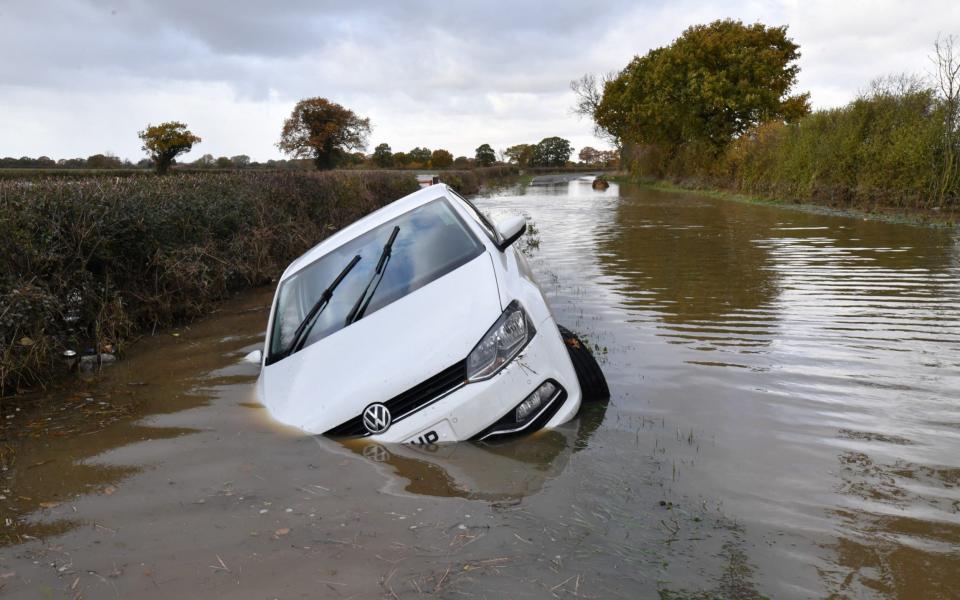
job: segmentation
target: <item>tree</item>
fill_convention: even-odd
[[[343,155],[339,164],[346,166],[358,166],[366,163],[368,157],[362,152],[353,152],[351,153],[346,153]]]
[[[408,155],[413,163],[418,163],[422,166],[426,166],[429,162],[431,157],[431,151],[425,147],[416,147],[409,151]]]
[[[530,164],[534,166],[549,167],[556,167],[565,165],[573,151],[569,141],[559,137],[549,137],[544,139],[534,147],[533,153]]]
[[[617,168],[619,165],[619,152],[611,150],[607,151],[598,151],[597,161],[605,168]]]
[[[604,83],[601,101],[595,102],[595,95],[581,96],[580,110],[591,113],[597,126],[618,140],[642,144],[658,144],[671,148],[690,143],[699,143],[717,150],[762,121],[771,120],[793,121],[809,112],[809,94],[788,95],[797,78],[799,46],[786,36],[787,27],[767,27],[761,24],[745,25],[741,22],[727,19],[690,27],[670,45],[652,50],[642,57],[635,57],[617,77]]]
[[[529,144],[520,144],[509,147],[503,152],[508,158],[510,162],[518,165],[519,167],[524,168],[528,166],[533,156],[535,145]]]
[[[399,167],[403,167],[409,164],[411,161],[409,154],[402,152],[395,152],[392,157],[395,165]]]
[[[224,156],[216,158],[215,165],[216,167],[222,169],[228,169],[233,167],[233,164],[229,157]]]
[[[938,206],[943,207],[949,189],[960,186],[960,50],[956,47],[958,40],[954,35],[938,37],[934,45],[935,53],[932,60],[936,67],[935,80],[942,104],[943,118],[943,137],[939,149],[943,162],[939,168],[939,180],[934,193]]]
[[[245,168],[250,166],[251,160],[248,155],[237,155],[230,158],[232,165],[237,168]]]
[[[596,118],[603,96],[606,85],[617,77],[617,72],[609,72],[598,79],[594,74],[586,74],[579,79],[570,82],[570,87],[578,100],[572,111],[581,117],[589,117],[594,119],[594,133],[599,137],[607,140],[615,145],[619,145],[619,140],[597,122]]]
[[[371,128],[369,119],[359,117],[352,111],[338,104],[321,97],[316,97],[299,101],[284,124],[280,140],[277,145],[280,150],[297,158],[311,158],[318,169],[329,169],[343,163],[346,152],[364,150]]]
[[[388,168],[393,166],[393,154],[390,146],[385,143],[380,143],[375,149],[373,155],[373,160],[376,165],[382,168]]]
[[[599,161],[600,151],[588,146],[581,149],[579,156],[580,161],[589,165],[597,164]]]
[[[193,160],[192,166],[200,168],[209,168],[213,166],[215,162],[215,159],[212,154],[207,153],[203,155],[194,161]]]
[[[165,174],[176,157],[190,151],[194,145],[200,143],[202,139],[188,130],[186,124],[172,120],[155,126],[148,124],[147,128],[137,133],[143,144],[142,149],[149,154],[158,174]]]
[[[484,143],[475,150],[475,159],[478,166],[485,167],[493,165],[496,161],[496,154],[492,147],[488,144]]]
[[[464,169],[471,167],[470,159],[465,156],[460,156],[454,159],[453,166]]]
[[[442,149],[438,149],[433,151],[430,157],[430,164],[432,168],[443,169],[448,168],[452,165],[454,157],[449,151]]]
[[[96,154],[86,158],[87,167],[93,169],[104,169],[119,168],[123,166],[122,162],[118,157],[108,154]],[[38,161],[39,163],[42,158],[46,157],[41,157]]]

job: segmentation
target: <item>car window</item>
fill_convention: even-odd
[[[488,237],[497,245],[501,244],[501,239],[495,227],[487,216],[470,201],[465,198],[451,188],[450,190],[456,198],[460,200],[467,211],[480,226]]]
[[[486,250],[446,199],[441,198],[418,207],[351,240],[302,269],[282,283],[279,290],[269,350],[268,363],[280,358],[289,346],[300,323],[325,290],[355,255],[362,257],[336,289],[327,306],[317,318],[304,345],[309,345],[343,328],[347,316],[373,276],[382,251],[395,226],[400,228],[380,281],[365,312],[366,316],[465,264]]]

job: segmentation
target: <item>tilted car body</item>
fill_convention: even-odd
[[[581,405],[581,389],[567,349],[545,299],[521,253],[513,245],[526,230],[523,217],[512,217],[493,226],[479,210],[444,184],[435,184],[396,201],[340,230],[293,262],[282,274],[270,313],[258,384],[259,397],[275,419],[310,433],[341,437],[365,437],[382,442],[437,443],[494,438],[553,427],[572,419]]]

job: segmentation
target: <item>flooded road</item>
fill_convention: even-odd
[[[243,295],[203,322],[146,340],[99,378],[5,404],[0,487],[0,595],[13,598],[370,597],[804,598],[809,597],[956,598],[960,587],[960,238],[953,232],[741,204],[698,196],[613,185],[600,193],[586,179],[505,189],[477,202],[494,215],[526,213],[535,226],[522,243],[559,319],[594,346],[613,392],[609,404],[588,406],[573,423],[497,447],[462,444],[429,449],[341,444],[300,435],[272,424],[252,395],[256,368],[239,360],[261,342],[271,289]]]

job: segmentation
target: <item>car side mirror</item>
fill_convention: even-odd
[[[243,360],[246,362],[259,365],[261,364],[263,356],[262,350],[258,349],[251,352],[244,356]]]
[[[526,230],[526,219],[522,216],[514,216],[496,222],[496,229],[502,241],[498,244],[498,248],[503,251],[519,239],[523,235]]]

